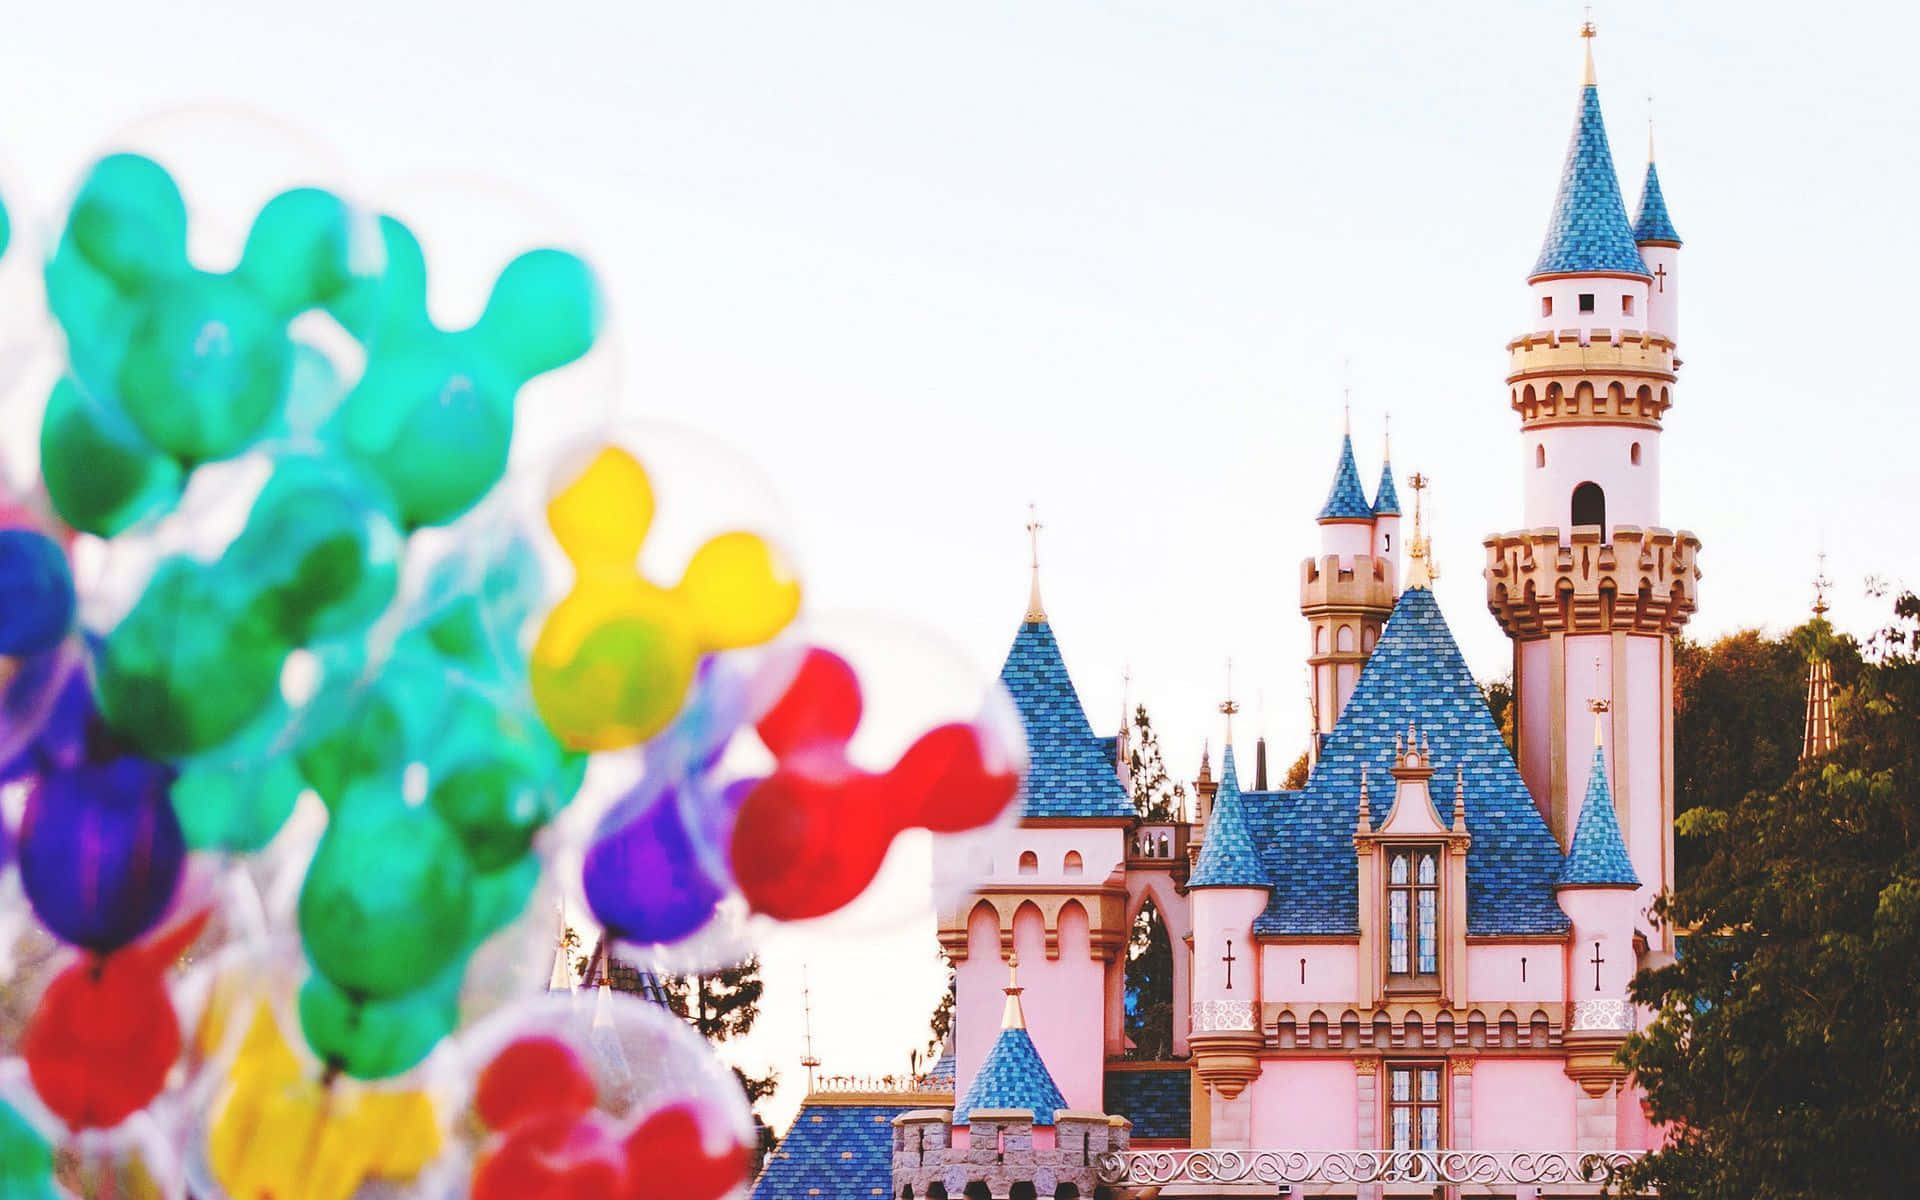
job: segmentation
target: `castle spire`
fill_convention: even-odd
[[[1009,954],[1008,962],[1009,972],[1009,982],[1004,991],[1007,998],[1003,1014],[1002,1030],[1024,1030],[1026,1026],[1020,997],[1024,990],[1019,984],[1017,975],[1018,954]]]
[[[1529,279],[1571,274],[1623,274],[1647,278],[1651,272],[1640,255],[1624,205],[1609,146],[1595,82],[1592,55],[1593,26],[1590,20],[1580,29],[1586,52],[1580,102],[1547,235]]]
[[[1219,711],[1225,716],[1226,744],[1229,752],[1233,744],[1232,729],[1233,716],[1240,711],[1240,706],[1233,698],[1231,657],[1226,662],[1226,697],[1219,706]]]
[[[1400,504],[1394,483],[1391,462],[1390,429],[1390,414],[1383,420],[1383,453],[1381,474],[1371,509],[1375,517],[1400,515]]]
[[[1838,745],[1832,723],[1831,666],[1828,658],[1817,643],[1810,656],[1807,696],[1801,762],[1830,752]],[[1815,597],[1812,609],[1816,622],[1823,624],[1829,607],[1825,599],[1825,590],[1831,584],[1824,570],[1825,553],[1820,554],[1821,568],[1814,581]],[[1816,637],[1824,631],[1816,630]]]
[[[1360,478],[1355,459],[1350,432],[1345,432],[1333,482],[1327,500],[1318,516],[1319,522],[1342,521],[1370,521],[1375,513],[1367,499]]]
[[[1422,504],[1424,491],[1431,485],[1428,477],[1416,472],[1408,481],[1415,495],[1414,529],[1412,537],[1407,544],[1409,565],[1406,585],[1408,589],[1430,590],[1432,580],[1440,574],[1431,559],[1430,539],[1423,532]]]
[[[1588,19],[1583,23],[1580,33],[1583,42],[1584,66],[1582,83],[1584,87],[1596,87],[1596,74],[1592,50],[1593,40],[1597,35],[1596,27],[1590,18],[1592,10],[1588,7]]]
[[[1030,598],[1025,618],[1027,624],[1041,624],[1047,621],[1041,599],[1039,577],[1038,538],[1042,525],[1038,520],[1036,506],[1030,503],[1029,521],[1026,526],[1030,538],[1031,568]]]

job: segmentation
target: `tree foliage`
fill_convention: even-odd
[[[1920,801],[1920,599],[1909,593],[1896,601],[1894,622],[1847,665],[1851,683],[1836,696],[1837,749],[1796,769],[1783,765],[1789,733],[1798,756],[1799,721],[1779,695],[1717,694],[1713,671],[1736,666],[1758,681],[1788,673],[1788,655],[1827,632],[1798,630],[1783,650],[1742,634],[1721,642],[1691,665],[1694,791],[1679,832],[1698,843],[1698,864],[1674,896],[1659,901],[1660,916],[1686,934],[1678,961],[1637,976],[1633,996],[1657,1016],[1621,1053],[1645,1089],[1650,1115],[1673,1131],[1668,1147],[1641,1161],[1624,1185],[1704,1200],[1799,1200],[1803,1197],[1913,1195],[1920,1184]],[[1785,770],[1785,781],[1766,784],[1766,773]],[[1840,677],[1843,651],[1829,645]],[[1697,707],[1717,695],[1713,714]],[[1760,744],[1741,744],[1744,729]]]
[[[1128,1060],[1163,1062],[1173,1058],[1173,953],[1169,934],[1158,908],[1150,898],[1145,901],[1131,928],[1125,979],[1125,1027]]]
[[[1510,754],[1517,755],[1515,696],[1511,673],[1498,679],[1480,682],[1480,689]]]
[[[1281,790],[1298,791],[1305,787],[1309,779],[1311,763],[1309,755],[1306,751],[1302,751],[1289,768],[1282,779],[1280,785]]]
[[[1142,704],[1134,709],[1132,747],[1128,763],[1132,784],[1132,799],[1138,816],[1145,821],[1161,822],[1173,820],[1185,795],[1185,784],[1174,781],[1168,773],[1148,711]]]
[[[749,1034],[757,1020],[759,1003],[765,990],[757,957],[740,965],[705,974],[663,977],[660,984],[669,1008],[709,1041],[718,1044]],[[778,1086],[778,1072],[769,1070],[765,1075],[751,1076],[735,1067],[735,1073],[753,1104],[771,1095]]]
[[[952,1033],[957,991],[957,974],[953,963],[941,952],[941,959],[946,969],[946,987],[930,1017],[929,1038],[926,1049],[930,1061],[938,1056],[947,1045]]]

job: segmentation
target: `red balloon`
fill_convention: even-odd
[[[472,1181],[471,1200],[582,1200],[632,1195],[626,1156],[617,1124],[607,1115],[592,1110],[586,1113],[554,1113],[521,1121],[509,1133],[498,1135],[479,1158]]]
[[[938,833],[960,832],[990,823],[1011,804],[1018,790],[1018,778],[1011,772],[988,772],[981,757],[978,735],[970,725],[950,724],[932,730],[916,741],[886,778],[887,789],[902,799],[919,798],[918,824]]]
[[[783,769],[752,787],[742,804],[730,846],[730,866],[743,895],[753,909],[782,920],[798,920],[830,914],[855,899],[876,876],[891,840],[903,828],[897,816],[878,805],[883,796],[867,777],[821,782],[800,771]]]
[[[675,1105],[652,1114],[628,1136],[626,1147],[629,1178],[635,1183],[629,1200],[651,1200],[670,1197],[674,1200],[719,1200],[746,1181],[750,1168],[749,1147],[734,1144],[711,1156],[705,1149],[697,1113],[687,1106]]]
[[[756,731],[770,752],[782,759],[815,745],[842,747],[853,737],[862,716],[862,698],[856,674],[843,658],[821,648],[808,649],[806,656],[784,695],[756,725]]]
[[[35,1090],[48,1108],[74,1129],[113,1127],[157,1097],[181,1048],[181,1032],[164,983],[163,968],[135,948],[111,956],[80,961],[60,973],[42,997],[23,1039],[23,1052]]]
[[[571,1048],[557,1038],[533,1036],[520,1038],[503,1049],[482,1072],[476,1086],[475,1107],[484,1122],[492,1129],[507,1131],[523,1121],[555,1115],[577,1116],[595,1109],[598,1097],[592,1080]]]

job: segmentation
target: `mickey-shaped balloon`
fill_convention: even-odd
[[[310,187],[284,192],[267,202],[253,222],[238,266],[226,273],[200,271],[187,258],[188,213],[179,189],[164,167],[148,157],[125,153],[104,158],[91,169],[74,201],[62,238],[45,272],[49,302],[66,335],[71,374],[54,388],[42,427],[41,462],[49,493],[60,516],[77,529],[109,537],[171,504],[194,465],[239,454],[269,430],[285,403],[296,355],[288,327],[294,316],[339,297],[365,265],[350,210],[337,196]]]
[[[767,542],[750,532],[725,533],[699,547],[676,586],[661,589],[639,574],[638,559],[652,520],[655,501],[645,468],[625,450],[607,446],[548,504],[548,521],[558,543],[576,568],[572,590],[547,615],[531,654],[531,688],[542,719],[566,747],[586,751],[614,750],[638,744],[660,732],[680,709],[703,654],[764,644],[786,626],[798,611],[801,593]]]
[[[338,436],[347,453],[385,481],[408,528],[449,522],[475,504],[503,475],[514,428],[514,405],[519,389],[532,379],[578,359],[593,347],[601,319],[599,293],[589,267],[575,255],[550,248],[523,252],[502,270],[479,321],[465,330],[442,330],[427,312],[427,267],[418,240],[399,220],[383,216],[380,224],[386,251],[386,270],[379,282],[354,289],[333,306],[339,318],[370,350],[366,370],[340,410]]]

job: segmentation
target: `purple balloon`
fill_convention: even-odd
[[[182,873],[185,855],[184,837],[168,796],[174,773],[161,764],[135,757],[55,771],[41,778],[29,793],[17,843],[23,888],[41,921],[65,942],[106,954],[137,939],[159,923],[171,904]]]
[[[603,822],[583,866],[583,890],[596,917],[618,940],[641,944],[673,944],[695,933],[709,921],[730,884],[723,871],[716,870],[718,844],[752,781],[740,781],[716,796],[695,782],[671,786],[643,784],[619,803]]]

